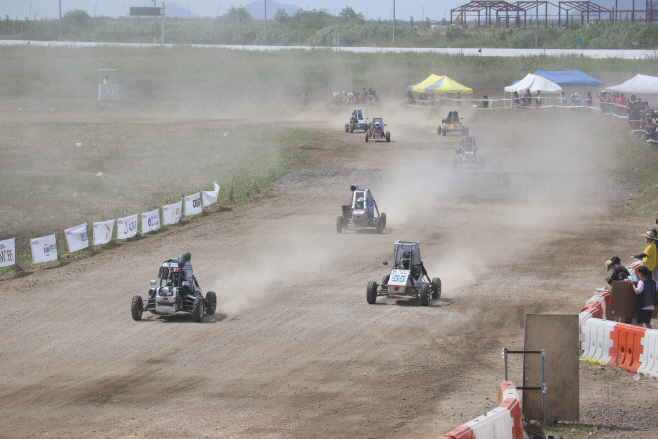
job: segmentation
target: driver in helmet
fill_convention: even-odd
[[[409,270],[410,268],[410,253],[409,251],[405,251],[402,256],[400,260],[400,268],[404,270]]]
[[[180,275],[180,271],[179,269],[169,268],[169,273],[167,281],[167,285],[176,286],[179,284]]]
[[[356,205],[356,209],[364,209],[364,199],[363,197],[359,197],[357,200]]]
[[[381,127],[379,122],[375,122],[375,129],[380,129]]]

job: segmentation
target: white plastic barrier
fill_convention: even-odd
[[[579,338],[581,354],[582,355],[587,351],[590,343],[590,338],[589,336],[590,332],[586,330],[586,326],[588,319],[593,318],[590,311],[586,310],[579,314]]]
[[[656,379],[658,379],[658,330],[647,330],[642,339],[641,344],[643,347],[643,353],[640,354],[639,359],[641,364],[636,373]]]
[[[586,323],[585,328],[585,332],[588,343],[581,357],[593,360],[597,360],[607,364],[611,361],[610,349],[613,347],[613,341],[610,336],[615,327],[616,323],[612,321],[602,320],[601,319],[589,318]]]
[[[503,407],[498,407],[465,424],[464,425],[472,429],[474,438],[476,439],[491,438],[512,438],[513,419],[508,409]]]

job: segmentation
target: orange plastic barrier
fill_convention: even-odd
[[[473,431],[470,427],[464,426],[460,426],[438,439],[475,439],[474,436]]]
[[[641,340],[647,329],[622,323],[615,325],[614,330],[609,334],[613,342],[613,346],[610,350],[611,359],[608,364],[611,366],[616,365],[631,372],[635,373],[641,365],[640,360],[640,354],[642,354],[644,349]]]
[[[497,406],[507,408],[510,412],[511,416],[513,420],[512,435],[513,439],[523,439],[523,428],[521,422],[521,410],[520,405],[518,400],[514,399],[506,399],[501,403]]]
[[[603,313],[603,309],[600,302],[597,300],[589,300],[581,310],[580,312],[587,311],[591,313],[594,318],[602,319],[604,318]]]
[[[597,291],[597,293],[595,293],[595,296],[599,296],[603,298],[604,300],[605,307],[604,312],[604,317],[602,318],[609,320],[613,320],[612,318],[608,317],[610,306],[611,292],[607,291]]]

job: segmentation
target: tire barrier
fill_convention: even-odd
[[[523,439],[524,435],[521,418],[521,411],[518,392],[515,385],[509,381],[504,381],[499,385],[498,394],[498,405],[496,408],[440,437],[439,439],[491,439],[504,438]]]

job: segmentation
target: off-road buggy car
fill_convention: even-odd
[[[368,125],[367,120],[364,116],[364,109],[358,108],[353,111],[351,115],[349,123],[345,123],[345,132],[353,133],[355,129],[356,130],[362,130],[362,132],[366,132],[368,129]]]
[[[210,290],[206,295],[205,299],[194,275],[191,264],[191,256],[188,251],[176,258],[165,260],[159,270],[158,275],[158,280],[151,280],[151,288],[148,293],[148,297],[145,303],[140,295],[133,296],[131,310],[133,319],[137,321],[141,319],[144,311],[149,311],[154,314],[170,315],[179,312],[191,312],[195,322],[202,322],[205,313],[211,315],[215,313],[217,301],[216,294]]]
[[[365,135],[365,142],[369,142],[369,139],[378,140],[384,140],[390,143],[390,132],[384,131],[384,127],[387,125],[383,123],[382,118],[373,118],[372,122],[369,124],[369,128]]]
[[[366,298],[369,304],[374,304],[378,296],[399,295],[420,297],[421,305],[428,306],[431,299],[439,299],[441,295],[441,280],[437,277],[430,279],[423,265],[420,254],[419,242],[397,241],[394,246],[394,263],[392,272],[383,277],[382,285],[378,285],[375,281],[370,281],[367,286]],[[383,265],[388,265],[388,261],[383,261]],[[424,277],[428,282],[423,282]]]
[[[437,131],[439,136],[440,135],[446,136],[447,132],[456,131],[461,132],[464,136],[468,135],[468,129],[461,122],[461,120],[458,114],[458,111],[450,111],[447,118],[442,119],[442,125],[439,126]]]
[[[337,217],[336,222],[336,227],[337,233],[341,233],[345,229],[349,229],[362,230],[368,228],[375,228],[377,233],[382,233],[386,226],[386,214],[379,212],[378,207],[369,189],[359,190],[355,184],[351,186],[352,195],[351,204],[346,205],[342,205],[342,215]]]
[[[463,165],[477,165],[483,168],[486,164],[486,161],[484,157],[478,157],[477,152],[477,145],[474,136],[463,136],[459,148],[455,150],[456,155],[453,159],[453,168]]]

